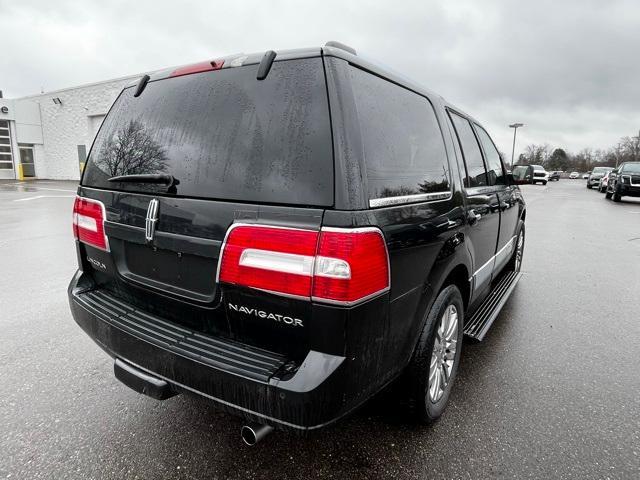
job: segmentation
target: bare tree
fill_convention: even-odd
[[[627,161],[640,161],[640,131],[638,136],[623,136],[616,145],[606,150],[597,149],[595,150],[589,147],[584,148],[576,154],[571,154],[560,148],[553,149],[547,144],[542,145],[534,144],[528,145],[518,159],[519,164],[540,164],[551,170],[561,169],[566,170],[587,171],[599,166],[617,167],[620,163]]]
[[[115,134],[105,140],[95,160],[96,165],[107,174],[111,176],[150,173],[161,173],[167,169],[167,158],[163,147],[150,136],[142,123],[136,120],[132,120],[120,129]]]
[[[519,163],[532,164],[536,164],[543,165],[549,158],[551,154],[552,150],[549,144],[540,145],[534,144],[529,144],[525,149],[524,153],[520,155],[519,159]]]
[[[640,161],[640,133],[639,131],[639,135],[631,137],[627,136],[623,137],[620,142],[620,150],[622,161]]]

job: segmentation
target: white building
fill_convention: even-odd
[[[108,110],[122,89],[142,76],[141,74],[15,99],[0,98],[0,179],[18,179],[29,178],[78,180],[93,139]]]

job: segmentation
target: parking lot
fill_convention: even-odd
[[[239,434],[242,421],[219,411],[202,399],[181,395],[161,403],[137,394],[114,379],[112,361],[75,324],[69,311],[65,289],[76,267],[70,216],[76,184],[69,182],[43,182],[23,184],[11,180],[0,184],[0,383],[3,392],[0,401],[0,478],[354,478],[639,478],[640,464],[640,199],[626,199],[615,204],[594,190],[586,190],[584,180],[563,180],[545,185],[522,187],[528,204],[526,245],[522,279],[483,343],[465,342],[459,374],[448,409],[434,427],[411,427],[398,412],[393,392],[381,395],[338,425],[302,438],[276,432],[252,449],[243,445]]]

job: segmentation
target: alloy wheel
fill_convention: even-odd
[[[524,235],[521,231],[518,236],[515,258],[515,271],[518,272],[520,271],[522,262],[524,245]]]
[[[458,335],[458,313],[457,308],[453,305],[448,305],[441,318],[437,327],[432,353],[429,372],[429,387],[428,391],[429,399],[432,403],[438,402],[442,397],[448,385],[453,371],[456,354]]]

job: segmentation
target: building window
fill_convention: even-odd
[[[11,142],[9,123],[7,120],[0,120],[0,170],[8,170],[13,169]]]

